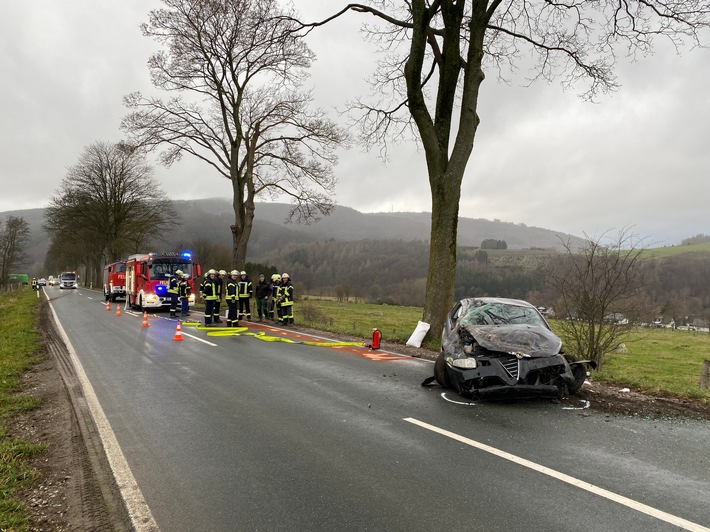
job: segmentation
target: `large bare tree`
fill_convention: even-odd
[[[30,232],[29,225],[25,219],[21,217],[9,216],[4,220],[0,220],[0,284],[6,283],[9,274],[13,268],[19,265],[22,260],[24,253],[24,248],[29,240]]]
[[[76,164],[69,168],[60,188],[51,198],[45,214],[45,228],[53,240],[52,255],[62,258],[65,263],[72,264],[83,263],[87,268],[87,273],[94,276],[87,280],[96,280],[101,262],[114,260],[132,252],[138,252],[140,248],[157,239],[162,231],[175,225],[177,215],[170,200],[166,196],[153,176],[151,168],[140,153],[124,145],[97,142],[85,148]],[[82,255],[70,257],[67,252]]]
[[[545,0],[373,0],[365,3],[351,3],[325,21],[304,25],[307,32],[350,11],[371,15],[375,25],[365,26],[366,33],[382,45],[383,57],[373,81],[379,87],[375,93],[386,97],[376,102],[355,101],[364,139],[371,145],[386,139],[399,138],[412,126],[425,154],[432,199],[432,218],[430,240],[430,258],[423,318],[437,335],[442,329],[444,317],[452,302],[454,292],[458,214],[462,180],[471,155],[479,122],[478,100],[485,69],[505,76],[506,72],[529,69],[528,80],[560,78],[564,87],[583,85],[582,96],[590,99],[599,93],[617,88],[613,70],[618,55],[650,54],[655,38],[665,37],[678,47],[686,43],[699,45],[699,32],[708,27],[708,0],[565,0],[552,2]]]
[[[133,110],[122,122],[132,144],[150,149],[162,147],[161,160],[167,167],[186,153],[211,165],[218,174],[232,181],[235,221],[232,227],[234,261],[238,269],[244,268],[255,211],[255,200],[259,195],[290,198],[293,205],[290,218],[306,222],[329,213],[334,205],[332,197],[335,182],[332,167],[337,161],[335,149],[347,141],[345,133],[326,117],[322,110],[310,108],[311,94],[300,90],[314,55],[294,30],[291,11],[282,9],[276,0],[162,0],[168,9],[151,10],[149,23],[142,25],[143,33],[164,44],[166,48],[150,58],[149,67],[154,87],[177,95],[167,100],[134,93],[125,98],[126,105]]]

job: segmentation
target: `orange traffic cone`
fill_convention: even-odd
[[[120,305],[118,304],[117,303],[115,316],[121,316]]]
[[[180,321],[178,321],[174,337],[173,338],[174,341],[182,341],[183,339],[181,328],[181,324]]]
[[[108,300],[107,299],[105,309],[106,311],[110,311],[110,301]]]
[[[150,326],[148,322],[147,311],[144,311],[142,325],[141,323],[141,327],[148,327]]]

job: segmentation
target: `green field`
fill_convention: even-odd
[[[358,303],[346,303],[324,299],[315,300],[310,298],[298,302],[295,307],[296,319],[297,324],[338,333],[351,335],[366,339],[371,338],[373,328],[380,329],[385,340],[404,343],[408,339],[422,315],[422,308]]]
[[[611,353],[606,355],[602,372],[594,377],[601,380],[661,394],[669,394],[684,397],[701,398],[705,403],[710,404],[710,390],[700,390],[699,379],[704,360],[710,360],[710,334],[704,332],[664,329],[651,329],[639,328],[634,331],[629,342],[625,342],[625,353]]]
[[[702,244],[678,245],[644,249],[642,256],[644,258],[662,258],[677,255],[684,253],[699,252],[710,252],[710,243],[704,243]]]

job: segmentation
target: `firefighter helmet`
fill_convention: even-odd
[[[280,281],[281,277],[280,274],[274,274],[273,276],[273,280],[276,281]]]
[[[179,269],[175,271],[175,274],[178,276],[182,276],[183,274],[182,270]]]
[[[185,273],[182,275],[183,279],[189,279],[189,274]]]
[[[283,273],[281,276],[282,280],[284,278],[288,279],[289,277],[288,273]]]
[[[241,271],[240,275],[247,275],[246,271]]]
[[[219,273],[219,275],[225,275],[228,273],[224,270],[220,270]]]
[[[212,269],[210,269],[207,273],[209,274],[207,275],[212,275],[217,273],[216,270]]]
[[[229,275],[232,276],[236,276],[240,274],[240,272],[236,270],[232,270]]]

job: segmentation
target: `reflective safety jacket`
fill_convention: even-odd
[[[181,281],[179,285],[179,296],[182,298],[189,298],[189,297],[191,293],[191,288],[188,282],[189,281]]]
[[[209,300],[216,301],[219,297],[217,291],[216,280],[208,278],[203,282],[202,288],[203,296],[205,300]]]
[[[178,294],[179,290],[179,285],[180,281],[176,275],[172,275],[169,280],[168,282],[167,291],[169,294]]]
[[[294,294],[294,288],[290,281],[283,282],[281,288],[280,286],[279,295],[281,299],[281,306],[292,306],[294,302],[293,300]]]
[[[251,297],[253,292],[252,283],[245,275],[245,278],[239,280],[238,284],[239,286],[238,293],[238,297],[247,299]]]
[[[229,302],[236,302],[238,297],[238,285],[239,285],[238,281],[234,280],[230,277],[227,282],[226,287],[226,300]]]

